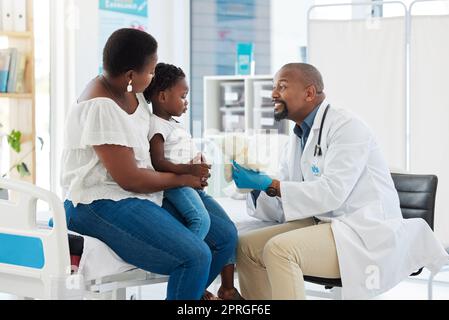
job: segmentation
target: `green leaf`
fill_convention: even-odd
[[[31,174],[26,164],[22,162],[22,163],[16,166],[16,168],[21,177],[30,176]]]
[[[8,143],[15,152],[20,153],[21,149],[21,144],[20,139],[21,141],[22,134],[21,132],[16,130],[12,130],[12,131],[7,137],[7,139]]]

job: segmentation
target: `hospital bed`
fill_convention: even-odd
[[[0,292],[7,293],[20,297],[36,299],[126,299],[126,288],[144,286],[168,281],[168,277],[144,271],[126,263],[117,256],[108,246],[96,239],[71,233],[67,230],[65,212],[61,200],[53,193],[30,184],[29,183],[0,179],[0,189],[10,190],[10,200],[0,200]],[[243,201],[237,201],[230,199],[221,199],[221,204],[226,208],[241,234],[250,230],[274,224],[257,220],[246,215]],[[48,203],[53,221],[52,227],[36,221],[36,207],[38,199]],[[73,266],[73,251],[71,258],[69,235],[71,240],[82,238],[82,256]]]

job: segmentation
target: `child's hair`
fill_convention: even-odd
[[[151,83],[148,88],[144,92],[144,96],[148,103],[152,102],[151,101],[151,97],[160,92],[170,88],[176,85],[177,81],[184,79],[186,76],[182,69],[173,65],[169,64],[162,63],[158,63],[155,69],[154,77]]]

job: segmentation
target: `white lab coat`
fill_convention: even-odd
[[[321,105],[315,119],[303,153],[300,146],[300,139],[293,133],[280,163],[281,198],[270,198],[262,191],[256,203],[256,209],[250,194],[247,200],[249,214],[262,220],[284,222],[293,221],[315,216],[324,221],[330,221],[335,240],[343,288],[343,298],[348,299],[366,299],[382,293],[393,287],[412,273],[424,266],[436,273],[448,259],[448,255],[426,222],[421,219],[403,219],[400,209],[398,196],[386,163],[372,133],[362,121],[346,111],[332,107],[328,111],[324,124],[321,143],[323,156],[314,158],[314,150],[317,143],[321,121],[328,102],[324,101]],[[321,175],[315,176],[311,170],[313,163],[319,167]]]

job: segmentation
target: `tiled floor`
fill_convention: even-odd
[[[422,276],[404,281],[389,291],[375,298],[377,300],[427,300],[427,280],[428,273],[424,270]],[[144,287],[141,288],[141,298],[147,300],[165,300],[166,284],[162,283]],[[434,284],[434,300],[449,300],[449,272],[438,275],[437,280],[442,281]],[[324,290],[323,288],[317,285],[306,283],[306,289],[319,290]],[[130,288],[127,292],[128,300],[131,295],[138,293],[138,288]],[[15,297],[0,293],[0,300],[6,300],[15,299]],[[215,293],[218,288],[218,284],[214,284],[208,289]],[[321,299],[316,297],[308,296],[308,299],[314,300]],[[237,283],[238,288],[238,280]]]
[[[424,271],[422,276],[421,276],[416,280],[407,280],[401,283],[397,286],[389,291],[378,297],[375,299],[384,300],[427,300],[427,282],[428,272]],[[449,272],[438,276],[437,280],[444,280],[445,284],[434,284],[434,299],[437,300],[443,299],[444,300],[449,300]],[[166,284],[160,284],[150,287],[142,288],[142,299],[164,299],[165,297]],[[308,283],[306,283],[306,289],[308,288],[314,290],[325,290],[320,286]],[[213,284],[210,288],[212,292],[216,292],[216,289]],[[321,299],[315,297],[309,296],[308,299]],[[238,287],[238,280],[237,285]]]

